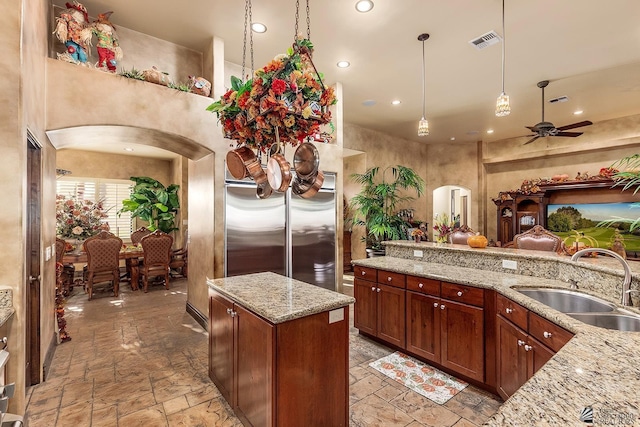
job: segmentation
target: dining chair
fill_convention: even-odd
[[[188,276],[188,246],[186,243],[183,248],[173,250],[171,253],[171,258],[169,266],[171,270],[178,272],[182,277],[187,278]]]
[[[463,224],[463,226],[456,228],[450,233],[449,238],[449,242],[453,244],[462,244],[466,245],[468,237],[476,235],[476,233],[469,227]]]
[[[544,251],[552,251],[558,253],[562,253],[564,246],[562,238],[550,232],[540,225],[536,225],[525,232],[515,235],[513,239],[513,248],[520,249]]]
[[[120,277],[119,270],[119,254],[122,247],[122,240],[110,232],[102,231],[96,235],[87,239],[84,243],[84,250],[87,255],[87,281],[86,285],[90,301],[93,295],[93,285],[97,283],[108,282],[113,282],[114,296],[118,298]]]
[[[151,233],[151,231],[145,227],[143,226],[132,232],[130,236],[132,244],[136,245],[140,243],[141,239]]]
[[[73,263],[64,263],[63,259],[65,253],[66,241],[60,238],[56,237],[55,249],[56,253],[56,262],[62,264],[63,268],[61,275],[61,277],[63,288],[63,292],[66,297],[73,289],[73,284],[75,273],[75,267]]]
[[[144,293],[148,292],[148,283],[150,277],[164,277],[165,288],[169,290],[169,273],[170,269],[169,265],[171,260],[171,249],[173,242],[173,237],[159,230],[157,230],[142,238],[140,242],[144,253],[143,264],[140,273],[143,279]]]

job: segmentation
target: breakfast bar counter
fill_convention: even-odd
[[[639,425],[640,418],[640,332],[626,332],[590,326],[523,295],[517,291],[517,287],[536,287],[569,288],[571,282],[578,282],[579,290],[620,304],[621,266],[607,257],[574,262],[565,257],[551,253],[505,249],[472,249],[464,245],[440,245],[431,243],[387,242],[387,256],[353,261],[354,265],[367,269],[392,272],[492,290],[517,303],[534,313],[575,334],[566,344],[504,403],[499,410],[485,425],[492,426],[585,425],[584,421],[591,419],[598,425]],[[638,289],[638,266],[633,266],[632,289]],[[517,262],[516,270],[503,268],[503,259]],[[636,307],[624,307],[632,314],[640,314]]]

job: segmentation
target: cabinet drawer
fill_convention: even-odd
[[[528,324],[528,310],[522,306],[514,302],[500,294],[498,294],[496,308],[498,314],[507,319],[527,332]]]
[[[404,274],[386,271],[382,270],[378,270],[378,283],[396,287],[399,288],[406,288],[406,277]]]
[[[441,296],[452,301],[460,302],[471,305],[482,307],[484,303],[484,289],[472,287],[452,283],[442,282],[441,285]]]
[[[529,334],[551,349],[556,352],[573,337],[572,333],[545,319],[534,313],[529,313]]]
[[[354,269],[354,277],[374,282],[378,281],[377,280],[377,270],[373,268],[364,267],[360,266],[355,266]]]
[[[432,279],[424,278],[413,276],[406,276],[407,289],[427,294],[434,296],[440,296],[440,281]]]

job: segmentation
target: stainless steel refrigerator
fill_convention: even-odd
[[[336,219],[335,174],[325,173],[325,179],[322,187],[314,197],[305,199],[293,193],[290,187],[285,194],[275,192],[268,198],[259,200],[256,196],[256,184],[250,180],[235,180],[228,175],[225,184],[225,273],[227,277],[257,272],[271,271],[331,290],[336,290],[335,274],[336,256]]]

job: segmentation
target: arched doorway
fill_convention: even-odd
[[[433,220],[435,223],[435,215],[447,214],[457,226],[461,226],[465,225],[471,228],[478,225],[472,223],[471,210],[471,190],[465,187],[453,185],[447,185],[436,188],[433,192]]]

